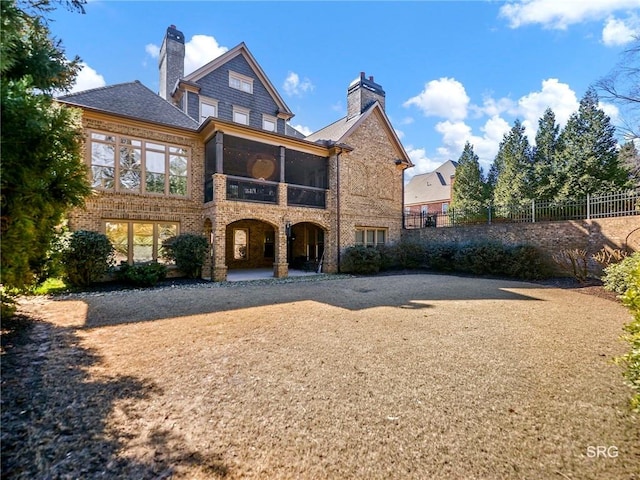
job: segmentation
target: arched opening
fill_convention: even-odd
[[[288,228],[287,255],[287,260],[289,264],[289,269],[322,272],[322,265],[324,257],[325,243],[325,231],[322,227],[310,222],[302,222],[292,225]]]
[[[226,239],[225,262],[229,270],[272,268],[275,260],[276,238],[276,232],[274,226],[266,222],[252,219],[242,219],[226,226]]]

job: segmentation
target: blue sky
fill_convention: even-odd
[[[539,117],[550,106],[563,125],[589,87],[613,69],[634,36],[640,35],[640,0],[532,0],[508,2],[490,1],[362,1],[288,2],[206,1],[117,1],[89,0],[85,16],[59,8],[50,15],[52,34],[61,40],[68,56],[80,56],[85,65],[73,89],[78,90],[137,80],[158,92],[158,51],[168,25],[175,24],[186,37],[186,74],[243,41],[296,115],[290,123],[308,134],[346,115],[346,86],[363,71],[386,90],[386,112],[416,167],[407,172],[407,177],[429,171],[449,159],[457,160],[466,141],[472,142],[486,174],[503,136],[519,118],[533,140]],[[616,124],[620,113],[613,105],[601,104]]]

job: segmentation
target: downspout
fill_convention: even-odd
[[[341,237],[340,233],[341,227],[340,202],[340,156],[342,152],[342,148],[336,146],[336,218],[337,216],[336,224],[337,232],[336,230],[337,250],[337,272],[340,273],[341,255]]]

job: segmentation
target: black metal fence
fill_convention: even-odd
[[[513,205],[492,205],[473,211],[450,208],[447,213],[404,213],[404,227],[410,229],[436,227],[449,227],[463,225],[502,223],[515,223],[588,219],[640,215],[640,188],[633,191],[598,195],[588,195],[584,198],[564,201],[546,201],[534,200],[527,204]]]

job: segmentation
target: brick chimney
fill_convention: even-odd
[[[366,78],[365,72],[361,72],[359,77],[352,81],[348,88],[347,95],[347,120],[361,113],[376,101],[380,103],[383,109],[385,108],[385,93],[381,86],[374,82],[374,77],[370,76]]]
[[[166,34],[161,47],[159,57],[159,71],[160,75],[159,92],[160,96],[165,99],[171,101],[171,94],[175,87],[178,80],[184,76],[184,66],[185,50],[184,37],[183,33],[178,30],[175,25],[170,25],[167,29]]]

